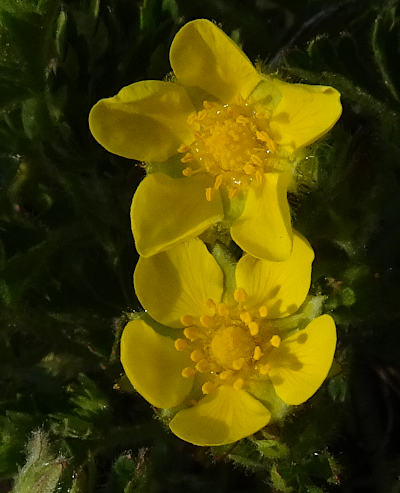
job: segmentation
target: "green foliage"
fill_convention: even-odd
[[[360,2],[324,0],[294,1],[184,0],[23,0],[2,0],[0,7],[0,327],[0,490],[10,490],[10,478],[15,477],[14,492],[55,491],[76,493],[109,492],[230,491],[328,492],[333,491],[395,491],[400,460],[395,453],[399,435],[399,263],[400,157],[399,2],[386,0]],[[321,143],[312,147],[300,167],[298,194],[291,196],[295,227],[308,237],[316,252],[310,310],[323,308],[334,316],[339,328],[336,362],[323,389],[302,407],[292,408],[284,420],[237,444],[209,450],[190,446],[173,437],[123,378],[117,351],[126,313],[141,310],[130,281],[137,256],[130,232],[129,209],[132,193],[143,175],[142,168],[104,151],[90,136],[86,119],[92,105],[100,98],[114,94],[124,85],[142,79],[161,79],[169,72],[168,47],[179,25],[198,16],[215,20],[242,45],[247,54],[265,69],[291,81],[332,85],[341,91],[344,111],[340,122]],[[228,242],[214,246],[228,272],[237,252]]]

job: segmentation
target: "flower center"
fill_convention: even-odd
[[[214,192],[219,189],[222,185],[226,187],[230,198],[234,197],[244,185],[247,185],[254,180],[258,183],[262,183],[264,172],[273,169],[276,165],[276,146],[268,132],[268,120],[265,115],[256,111],[254,107],[239,98],[236,103],[222,105],[215,102],[204,101],[202,110],[191,114],[188,118],[188,124],[192,129],[195,137],[191,145],[181,145],[177,151],[185,154],[181,160],[186,166],[183,171],[184,176],[190,176],[199,172],[207,172],[215,178],[214,186],[206,189],[206,198],[211,201]]]
[[[246,386],[249,379],[256,377],[266,378],[271,368],[269,360],[272,351],[280,346],[281,339],[273,330],[270,322],[266,319],[267,311],[265,306],[249,309],[246,305],[247,295],[241,287],[234,292],[235,304],[229,307],[223,303],[216,303],[212,300],[207,301],[205,309],[207,313],[197,318],[190,315],[185,315],[180,318],[185,327],[183,331],[184,337],[176,339],[175,348],[179,351],[188,351],[193,365],[182,369],[182,376],[188,378],[198,373],[203,375],[202,392],[208,394],[215,390],[221,383],[231,385],[238,390]]]
[[[255,345],[253,340],[248,331],[241,326],[235,325],[224,327],[217,330],[211,341],[211,353],[217,363],[223,367],[235,370],[235,364],[238,360],[243,359],[246,361],[250,359],[253,353]]]

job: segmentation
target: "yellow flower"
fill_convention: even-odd
[[[124,329],[121,342],[121,360],[127,376],[137,391],[154,406],[162,408],[181,406],[170,423],[171,430],[180,438],[197,445],[218,445],[230,443],[256,432],[267,424],[280,406],[300,404],[313,395],[325,379],[331,365],[336,343],[336,331],[333,319],[327,315],[318,316],[301,330],[293,329],[293,323],[298,323],[298,315],[291,317],[303,303],[309,290],[313,252],[307,241],[295,232],[291,257],[285,261],[275,262],[255,258],[247,254],[240,259],[235,269],[236,287],[233,293],[224,292],[224,277],[220,268],[201,240],[192,239],[151,257],[139,259],[134,276],[136,293],[143,306],[156,321],[171,328],[167,334],[155,331],[143,318],[130,321]]]
[[[157,172],[149,174],[138,187],[132,203],[132,228],[138,252],[143,256],[151,256],[183,241],[197,236],[210,226],[224,218],[223,203],[227,204],[241,191],[245,201],[243,209],[231,224],[231,237],[242,249],[261,259],[283,260],[290,255],[292,244],[291,220],[286,194],[290,172],[288,162],[295,151],[313,142],[330,130],[341,114],[340,94],[331,87],[287,83],[259,73],[235,43],[210,21],[202,19],[186,23],[176,35],[170,48],[170,60],[174,75],[174,82],[147,80],[126,86],[114,97],[100,100],[91,110],[89,121],[91,132],[100,144],[115,154],[149,163],[164,163],[165,173]],[[166,161],[180,164],[180,179],[168,175]]]

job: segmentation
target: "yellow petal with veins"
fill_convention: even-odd
[[[270,421],[270,412],[257,400],[245,391],[240,389],[235,390],[232,386],[223,385],[200,400],[198,404],[192,407],[178,412],[169,425],[173,433],[185,441],[202,446],[212,446],[229,444],[248,436],[263,428]]]
[[[211,22],[205,19],[198,19],[184,25],[176,35],[172,43],[170,51],[170,63],[179,83],[188,87],[198,87],[217,98],[224,103],[228,103],[239,95],[245,100],[261,79],[260,75],[243,52],[224,32]]]
[[[187,117],[194,109],[185,89],[176,84],[166,82],[149,80],[135,83],[123,88],[116,96],[100,100],[92,109],[89,116],[89,127],[95,139],[110,152],[128,158],[143,161],[163,161],[176,153],[179,145],[183,142],[190,142],[193,137],[187,122]]]
[[[197,317],[204,316],[207,312],[207,302],[210,298],[219,303],[222,296],[223,288],[223,275],[219,266],[202,241],[198,239],[193,239],[182,243],[166,251],[148,258],[140,257],[135,270],[134,277],[135,290],[139,300],[143,306],[155,320],[170,327],[182,327],[181,316],[189,314]]]
[[[290,214],[287,198],[287,187],[290,178],[288,173],[270,172],[264,174],[263,182],[261,186],[253,185],[249,187],[245,206],[242,214],[233,224],[231,228],[231,235],[233,239],[242,249],[255,257],[278,261],[286,260],[290,255],[292,248],[292,234]]]
[[[314,257],[314,252],[306,239],[298,233],[294,231],[292,253],[288,259],[280,262],[275,262],[263,259],[258,259],[248,254],[243,256],[238,262],[235,273],[236,277],[236,285],[241,287],[247,292],[247,308],[253,307],[257,308],[262,307],[267,317],[271,319],[285,317],[296,312],[303,303],[309,291],[311,279],[311,268]]]
[[[203,174],[185,178],[174,179],[162,173],[153,173],[144,178],[137,188],[133,198],[131,210],[131,223],[137,251],[142,256],[150,256],[172,247],[182,241],[198,236],[210,226],[223,219],[223,210],[221,198],[219,192],[215,193],[211,201],[206,201],[204,191],[206,187],[213,179]]]
[[[336,345],[336,328],[333,319],[328,315],[323,315],[310,322],[304,330],[299,331],[283,340],[279,348],[274,350],[270,357],[271,370],[269,376],[277,394],[286,404],[297,405],[303,403],[313,395],[322,384],[328,373],[332,363]]]
[[[270,129],[274,140],[279,144],[285,146],[292,151],[310,144],[318,139],[332,128],[341,115],[342,109],[340,101],[340,93],[332,87],[315,85],[297,84],[290,84],[274,78],[274,82],[281,94],[281,100],[274,110],[270,122]]]
[[[121,361],[127,376],[135,389],[149,402],[156,407],[165,408],[174,407],[181,403],[191,390],[193,383],[193,378],[182,378],[181,373],[182,369],[190,364],[190,360],[186,352],[179,352],[175,349],[173,340],[157,333],[146,322],[138,319],[128,323],[123,332],[121,340]]]

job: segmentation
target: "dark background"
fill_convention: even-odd
[[[398,1],[260,0],[69,0],[2,0],[0,7],[0,473],[0,491],[9,492],[19,470],[15,493],[170,492],[290,492],[313,493],[336,492],[400,492],[399,419],[400,382],[399,269],[400,223],[400,10]],[[341,92],[344,114],[327,137],[310,149],[298,193],[290,196],[295,227],[308,237],[316,252],[311,293],[326,296],[324,311],[336,318],[339,342],[334,369],[322,389],[305,405],[294,408],[285,421],[231,447],[196,448],[175,438],[122,377],[118,344],[127,313],[140,309],[131,281],[137,256],[130,230],[129,209],[133,193],[144,173],[140,166],[106,152],[91,138],[87,123],[88,111],[98,99],[115,94],[123,86],[142,79],[161,79],[169,72],[168,49],[174,35],[185,22],[201,16],[215,21],[265,70],[289,81],[332,85]]]

